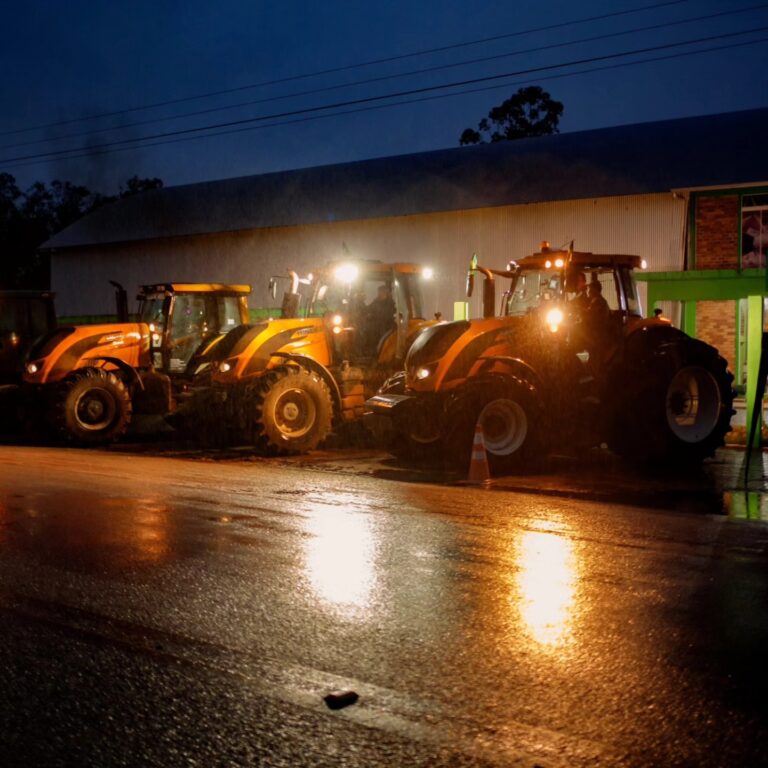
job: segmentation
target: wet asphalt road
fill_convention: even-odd
[[[275,461],[217,462],[104,452],[0,446],[0,766],[178,766],[260,765],[279,766],[768,766],[768,525],[709,514],[654,509],[516,492],[384,480],[331,463],[316,471]],[[333,690],[355,690],[360,700],[341,711],[328,710],[322,698]]]

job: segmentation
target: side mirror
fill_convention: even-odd
[[[277,289],[277,284],[275,278],[269,278],[269,292],[272,298],[272,299],[276,299]]]

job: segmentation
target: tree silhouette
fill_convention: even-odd
[[[0,173],[0,288],[25,288],[48,289],[50,285],[50,268],[48,255],[39,253],[38,248],[52,236],[88,213],[118,199],[163,186],[162,180],[156,178],[144,179],[134,176],[120,186],[118,195],[107,196],[90,190],[84,186],[65,181],[54,180],[49,184],[35,182],[24,193],[19,189],[13,176],[7,173]]]
[[[484,143],[488,140],[492,143],[501,141],[548,135],[558,132],[558,124],[564,108],[562,103],[551,98],[550,94],[538,86],[529,86],[520,89],[511,97],[490,110],[487,117],[479,121],[477,130],[469,128],[465,129],[458,140],[461,145]]]

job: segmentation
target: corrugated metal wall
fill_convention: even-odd
[[[497,268],[538,249],[540,241],[547,239],[554,247],[574,241],[576,250],[638,254],[647,259],[651,271],[683,269],[685,202],[669,193],[493,208],[382,219],[354,221],[118,244],[102,249],[73,249],[52,255],[52,287],[56,294],[59,315],[107,314],[113,311],[113,294],[107,280],[122,282],[131,292],[140,284],[164,281],[226,282],[251,283],[254,288],[252,307],[274,304],[267,292],[268,277],[291,268],[304,273],[329,260],[344,258],[343,243],[352,255],[364,258],[421,262],[434,268],[437,276],[425,294],[427,314],[440,310],[447,319],[452,316],[454,301],[463,301],[466,270],[471,255],[477,252],[481,264]],[[473,299],[472,313],[479,313],[479,296]]]

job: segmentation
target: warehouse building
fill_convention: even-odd
[[[123,199],[81,219],[46,242],[60,315],[99,315],[114,312],[110,279],[129,287],[163,281],[251,283],[254,288],[252,306],[266,308],[275,303],[268,293],[268,277],[292,269],[302,273],[348,254],[362,258],[419,262],[434,268],[435,279],[426,292],[426,310],[452,317],[455,302],[462,301],[467,264],[475,252],[482,264],[496,268],[537,249],[541,240],[582,250],[639,254],[648,262],[647,295],[652,304],[659,303],[677,324],[721,349],[743,386],[747,377],[750,336],[763,329],[766,251],[768,247],[768,158],[764,150],[768,109],[640,124],[231,179],[162,189]]]

